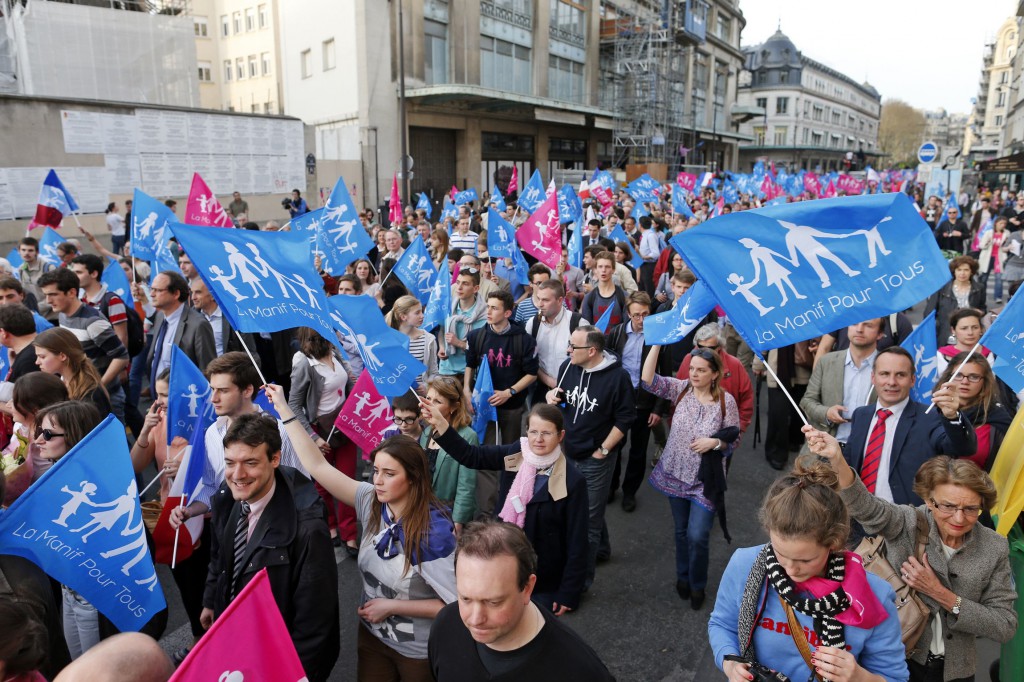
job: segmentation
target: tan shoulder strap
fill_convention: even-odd
[[[777,595],[784,609],[786,614],[791,635],[805,663],[811,671],[814,680],[821,682],[821,678],[818,675],[812,662],[811,657],[810,646],[799,622],[791,605],[782,598],[781,595]]]

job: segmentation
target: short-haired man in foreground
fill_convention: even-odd
[[[432,671],[438,682],[474,681],[501,678],[529,680],[533,682],[562,682],[566,680],[609,681],[614,679],[593,649],[554,615],[530,601],[536,580],[536,555],[523,531],[515,525],[496,521],[472,522],[463,528],[456,550],[456,574],[458,601],[445,607],[437,615],[429,637],[429,658]]]

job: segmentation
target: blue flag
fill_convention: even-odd
[[[573,187],[565,183],[558,191],[557,201],[558,203],[558,219],[560,224],[565,224],[578,221],[583,215],[582,205]]]
[[[475,201],[478,199],[478,194],[476,188],[470,188],[470,189],[457,192],[454,197],[453,204],[457,206]]]
[[[167,432],[167,442],[169,446],[176,437],[190,439],[196,427],[204,432],[214,419],[203,422],[204,407],[211,397],[209,382],[203,373],[178,346],[172,348],[166,416]]]
[[[938,353],[935,332],[935,311],[933,310],[900,345],[911,354],[915,365],[915,384],[911,390],[911,397],[915,402],[928,404],[933,389],[939,377],[938,364]]]
[[[649,174],[645,173],[627,185],[626,190],[637,202],[653,202],[658,200],[658,196],[655,191],[659,185]]]
[[[522,254],[520,250],[517,248],[511,251],[510,257],[517,280],[521,285],[526,286],[530,284],[529,277],[529,266]]]
[[[374,299],[368,296],[349,296],[339,295],[328,298],[335,327],[355,343],[365,368],[369,372],[380,396],[395,397],[401,395],[415,385],[418,376],[426,370],[426,366],[409,353],[409,337],[387,325]]]
[[[12,248],[6,257],[12,268],[16,271],[24,262],[16,248]]]
[[[567,258],[568,264],[574,267],[583,269],[583,228],[578,222],[574,224],[568,243]]]
[[[50,227],[46,227],[42,235],[39,239],[39,248],[38,257],[45,262],[59,268],[61,264],[60,256],[57,253],[57,247],[62,243],[66,241],[62,236]]]
[[[480,443],[484,443],[488,423],[497,421],[496,407],[487,401],[494,395],[494,387],[489,363],[486,357],[482,357],[477,373],[471,398],[474,412],[472,426],[478,437]]]
[[[503,211],[507,209],[507,204],[498,186],[494,184],[491,195],[488,200],[488,204],[493,204],[493,208],[499,211]]]
[[[607,306],[604,312],[594,325],[597,329],[603,333],[606,333],[609,325],[612,311],[615,307],[614,304]]]
[[[130,284],[126,275],[119,262],[113,259],[110,259],[103,271],[101,278],[101,282],[106,284],[108,290],[121,298],[128,307],[134,308],[135,303],[131,291]]]
[[[395,266],[393,272],[406,286],[409,291],[418,298],[423,305],[427,304],[437,276],[437,272],[421,236],[417,235],[416,239],[405,250]]]
[[[78,592],[122,631],[138,631],[166,605],[147,543],[135,477],[122,424],[111,414],[105,420],[57,462],[0,516],[0,553],[21,556],[40,566],[49,576]]]
[[[36,311],[32,311],[33,317],[35,321],[36,333],[38,334],[44,331],[53,327],[53,325],[43,317]]]
[[[287,232],[261,232],[180,225],[172,226],[172,231],[191,258],[196,268],[233,328],[241,332],[271,332],[300,327],[310,327],[337,346],[331,315],[332,311],[322,288],[322,280],[310,263],[307,236],[301,233]],[[366,234],[360,225],[359,233]]]
[[[712,225],[705,224],[681,233],[670,241],[699,279],[706,283],[740,334],[755,351],[765,351],[817,336],[858,322],[908,308],[927,297],[950,279],[949,269],[929,228],[904,194],[834,198],[788,204],[722,216]]]
[[[604,170],[598,171],[596,169],[589,183],[590,186],[598,185],[612,192],[617,191],[617,185],[612,174],[608,171]]]
[[[649,216],[650,213],[645,202],[636,202],[630,214],[634,219],[638,221],[642,217]]]
[[[136,188],[133,197],[130,231],[131,251],[134,257],[148,261],[153,260],[158,247],[164,247],[171,234],[168,230],[169,226],[177,222],[176,216],[165,204]]]
[[[253,399],[253,403],[258,406],[266,413],[272,416],[276,419],[280,419],[280,415],[267,395],[265,388],[261,388],[257,393]]]
[[[323,268],[331,274],[338,276],[344,274],[345,268],[350,262],[364,257],[375,245],[361,223],[343,178],[339,178],[326,203],[319,224],[320,244],[324,247]]]
[[[629,246],[631,255],[630,263],[635,269],[639,269],[643,263],[643,260],[634,247],[631,240],[626,234],[621,223],[617,223],[611,232],[608,233],[608,237],[617,243],[624,242]]]
[[[512,252],[518,250],[515,238],[515,229],[495,210],[489,207],[487,223],[488,252],[491,257],[512,258]]]
[[[712,293],[702,281],[698,279],[670,310],[647,317],[644,323],[644,342],[649,345],[666,345],[678,342],[695,329],[717,304]]]
[[[426,219],[430,220],[432,216],[433,207],[428,196],[423,192],[421,192],[415,209],[425,211]]]
[[[300,233],[305,235],[309,245],[311,263],[315,253],[323,253],[325,250],[321,241],[320,226],[324,210],[320,208],[295,217],[290,222],[291,232]]]
[[[438,326],[444,326],[451,309],[451,290],[450,277],[445,263],[442,261],[435,278],[434,285],[431,290],[429,299],[424,309],[424,318],[421,328],[426,331],[431,331]]]
[[[982,337],[980,343],[998,356],[992,369],[1015,393],[1024,390],[1024,295],[1018,290],[1006,305]]]
[[[532,214],[546,199],[546,189],[543,184],[539,170],[535,169],[528,182],[523,188],[519,195],[517,202],[520,208]]]
[[[177,258],[174,253],[166,243],[159,245],[154,253],[154,257],[150,264],[151,268],[150,285],[160,272],[169,271],[180,273],[180,269]]]
[[[445,195],[440,218],[440,222],[444,222],[450,217],[453,221],[458,218],[458,207],[454,204],[451,203],[447,195]],[[453,227],[449,224],[449,233],[450,235]]]
[[[696,218],[687,201],[686,190],[676,185],[672,191],[672,205],[673,213],[686,216],[688,218]]]

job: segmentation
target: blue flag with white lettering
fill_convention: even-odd
[[[495,392],[489,364],[486,357],[483,357],[477,372],[471,399],[474,412],[472,426],[478,437],[480,443],[484,443],[488,423],[497,421],[496,407],[488,402]]]
[[[495,209],[489,207],[487,223],[488,252],[491,257],[512,258],[512,252],[519,249],[515,239],[515,231],[511,224],[504,219]]]
[[[939,377],[938,364],[938,353],[935,332],[935,311],[933,310],[900,345],[912,355],[915,367],[915,383],[911,390],[911,397],[915,402],[930,404],[930,397],[933,389]]]
[[[130,227],[131,254],[136,258],[148,261],[153,260],[158,247],[165,246],[170,235],[168,227],[178,221],[175,215],[165,204],[136,188],[134,191],[131,216],[133,221]]]
[[[109,259],[105,267],[101,276],[101,282],[106,284],[109,291],[115,294],[123,300],[126,306],[134,308],[134,300],[131,293],[130,284],[126,275],[119,262],[113,259]]]
[[[992,370],[1017,393],[1024,389],[1024,295],[1019,290],[1008,302],[982,337],[980,343],[998,356]]]
[[[76,591],[122,631],[137,631],[167,606],[147,543],[136,482],[122,424],[111,414],[105,420],[59,460],[0,516],[0,553],[21,556],[35,563],[54,579]]]
[[[310,263],[308,238],[305,234],[292,232],[260,232],[244,230],[216,229],[178,224],[172,227],[173,233],[191,258],[196,268],[233,328],[241,332],[271,332],[300,327],[310,327],[340,348],[332,323],[331,310],[322,287],[322,279]],[[357,229],[365,235],[363,227]]]
[[[50,227],[46,227],[43,233],[39,239],[39,246],[38,257],[45,262],[56,267],[61,267],[61,259],[57,252],[57,247],[66,240],[58,233]]]
[[[429,332],[438,326],[444,326],[451,309],[451,293],[452,289],[446,264],[442,262],[439,267],[428,301],[424,308],[424,317],[421,329]]]
[[[627,185],[626,190],[637,202],[653,202],[658,200],[658,196],[655,191],[659,185],[649,174],[645,173]]]
[[[176,437],[190,438],[197,427],[204,431],[213,422],[213,418],[205,423],[198,421],[203,415],[205,405],[211,397],[209,382],[203,373],[181,349],[175,345],[172,349],[167,403],[166,410],[167,440],[169,446]]]
[[[573,187],[565,183],[558,191],[557,201],[558,203],[558,219],[560,224],[565,224],[578,221],[583,215],[582,205]]]
[[[567,259],[568,264],[579,269],[583,267],[583,226],[578,222],[571,227],[573,228],[568,242]]]
[[[646,345],[666,345],[678,342],[695,329],[717,304],[713,295],[702,280],[697,280],[682,296],[670,310],[646,317],[643,332]]]
[[[928,226],[904,194],[893,193],[799,202],[727,215],[679,234],[670,241],[699,279],[707,284],[735,327],[753,349],[760,352],[808,339],[858,322],[909,308],[932,294],[950,279],[949,269]]]
[[[395,397],[403,394],[415,385],[418,376],[426,370],[426,366],[409,353],[409,337],[387,325],[375,300],[368,296],[350,296],[338,295],[328,299],[335,328],[354,341],[365,368],[370,373],[376,389],[382,396]]]
[[[453,205],[458,206],[478,200],[478,194],[476,188],[470,188],[456,193],[453,200]]]
[[[319,242],[324,250],[322,268],[336,277],[344,274],[346,266],[353,261],[364,257],[374,245],[372,240],[361,223],[343,177],[339,178],[326,203],[318,226]]]
[[[406,286],[408,290],[420,300],[421,304],[426,305],[429,299],[437,275],[437,271],[434,265],[421,236],[417,235],[416,239],[405,250],[395,266],[393,272]]]
[[[528,182],[523,188],[518,197],[517,203],[520,208],[531,214],[546,200],[546,189],[542,181],[539,170],[535,169]]]
[[[428,196],[423,192],[421,192],[415,209],[425,211],[426,219],[430,220],[432,216],[433,207]]]
[[[488,200],[488,204],[493,204],[493,208],[499,211],[503,211],[507,209],[507,204],[498,186],[494,184],[491,195]]]
[[[694,218],[696,217],[689,205],[687,201],[687,194],[685,190],[677,185],[673,188],[672,195],[672,203],[673,213],[686,216],[688,218]]]
[[[622,242],[626,243],[630,249],[631,256],[630,263],[635,269],[639,269],[643,263],[643,259],[633,246],[632,242],[625,232],[621,223],[617,223],[611,232],[608,233],[608,237],[617,243]]]

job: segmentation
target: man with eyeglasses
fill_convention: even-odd
[[[608,455],[620,443],[636,418],[633,386],[629,375],[614,354],[606,350],[605,336],[595,326],[580,326],[571,334],[568,347],[569,358],[559,367],[557,388],[547,392],[547,403],[561,406],[565,419],[566,436],[562,445],[565,455],[573,460],[587,481],[588,503],[588,535],[589,549],[585,587],[590,587],[595,577],[597,559],[607,560],[611,553],[605,513],[613,465]]]
[[[934,230],[934,234],[940,248],[962,253],[963,249],[965,236],[968,232],[967,224],[959,216],[959,209],[954,207],[947,210],[945,216]]]
[[[651,349],[644,340],[644,321],[650,314],[651,299],[647,293],[634,291],[627,299],[628,320],[609,329],[606,335],[607,349],[620,358],[623,367],[629,375],[633,391],[632,398],[636,406],[636,415],[628,430],[630,446],[622,487],[623,496],[621,504],[623,511],[632,512],[636,509],[636,495],[643,481],[647,459],[647,452],[651,431],[669,414],[670,402],[642,389],[640,382],[641,369]],[[614,454],[615,463],[607,499],[609,503],[613,502],[618,489],[624,448],[619,447]],[[668,354],[659,356],[658,373],[668,374],[670,370]]]
[[[710,350],[718,357],[722,365],[721,388],[733,397],[739,411],[741,437],[752,420],[754,408],[754,396],[750,378],[742,362],[727,351],[724,331],[717,322],[710,322],[698,328],[694,334],[694,347]],[[680,379],[688,379],[691,356],[687,354],[682,361],[676,377]]]
[[[845,459],[858,474],[869,492],[896,504],[920,505],[924,503],[914,491],[914,479],[919,468],[928,459],[940,454],[965,458],[977,450],[977,438],[973,425],[959,411],[959,392],[952,381],[932,392],[933,409],[926,414],[927,406],[912,401],[909,396],[915,381],[915,366],[911,354],[900,346],[880,350],[874,361],[871,381],[878,400],[874,404],[856,409],[852,414],[849,439],[843,449]]]

